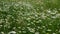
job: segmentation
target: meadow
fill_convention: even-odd
[[[0,34],[60,34],[60,0],[0,0]]]

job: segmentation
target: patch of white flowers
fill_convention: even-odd
[[[30,32],[34,33],[35,31],[35,29],[33,28],[27,27]]]
[[[35,34],[41,34],[39,32],[35,32]]]
[[[6,34],[3,32],[1,32],[1,34]]]
[[[47,31],[53,31],[51,29],[47,29]]]
[[[16,34],[16,32],[15,31],[11,31],[7,34]]]
[[[46,11],[43,12],[38,12],[36,10],[40,11],[39,8],[36,9],[34,9],[34,6],[28,2],[21,2],[20,0],[19,2],[16,3],[12,3],[12,5],[7,4],[7,5],[4,5],[4,7],[3,7],[4,9],[2,10],[2,8],[0,8],[0,10],[2,10],[4,14],[4,11],[8,11],[6,12],[7,14],[6,16],[4,16],[5,14],[0,17],[4,17],[4,18],[0,19],[0,28],[2,28],[3,27],[3,30],[8,29],[9,30],[10,28],[14,30],[16,30],[16,31],[10,31],[10,32],[8,32],[8,34],[16,34],[16,33],[19,32],[19,33],[27,33],[28,30],[30,32],[35,34],[40,34],[41,32],[47,33],[45,31],[52,32],[52,29],[47,29],[47,28],[49,28],[48,26],[51,26],[52,27],[53,24],[52,24],[52,21],[54,21],[54,19],[56,19],[56,18],[60,18],[60,13],[58,13],[58,11],[56,9],[50,10],[50,9],[47,9]],[[12,12],[11,11],[9,12],[9,10],[11,9],[12,10]],[[2,34],[4,34],[4,32],[1,32]],[[43,6],[40,8],[43,9]],[[48,17],[51,21],[48,20]],[[43,30],[41,32],[38,31]],[[52,33],[52,34],[56,34],[56,33]],[[60,33],[60,30],[58,32]],[[27,31],[26,31],[27,28]],[[5,18],[5,17],[7,17]],[[15,22],[17,22],[15,23]],[[2,24],[4,24],[2,25]],[[11,24],[13,24],[11,25]],[[34,26],[32,27],[32,26]],[[21,31],[21,30],[23,30]],[[38,30],[36,31],[36,30]],[[39,2],[40,2],[40,1]],[[37,3],[38,4],[38,3]],[[13,5],[13,6],[12,5]],[[11,6],[12,6],[12,7]],[[10,8],[11,7],[11,8]],[[9,8],[10,8],[10,9]],[[16,10],[15,9],[16,9]],[[38,25],[37,24],[38,24]],[[58,24],[59,25],[59,24]],[[11,27],[12,27],[12,28]],[[46,29],[47,29],[47,30]],[[18,31],[17,31],[18,30]],[[16,31],[17,31],[17,32]]]

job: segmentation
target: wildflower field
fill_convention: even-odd
[[[0,34],[60,34],[60,0],[0,0]]]

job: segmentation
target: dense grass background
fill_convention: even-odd
[[[0,0],[0,34],[9,34],[10,32],[13,33],[16,32],[16,34],[60,34],[60,0]],[[12,31],[13,31],[14,32],[12,32]]]

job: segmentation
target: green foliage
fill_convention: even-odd
[[[10,1],[6,0],[0,0],[0,34],[8,34],[12,32],[13,34],[15,32],[17,34],[60,34],[60,4],[59,6],[60,0],[8,0]]]

